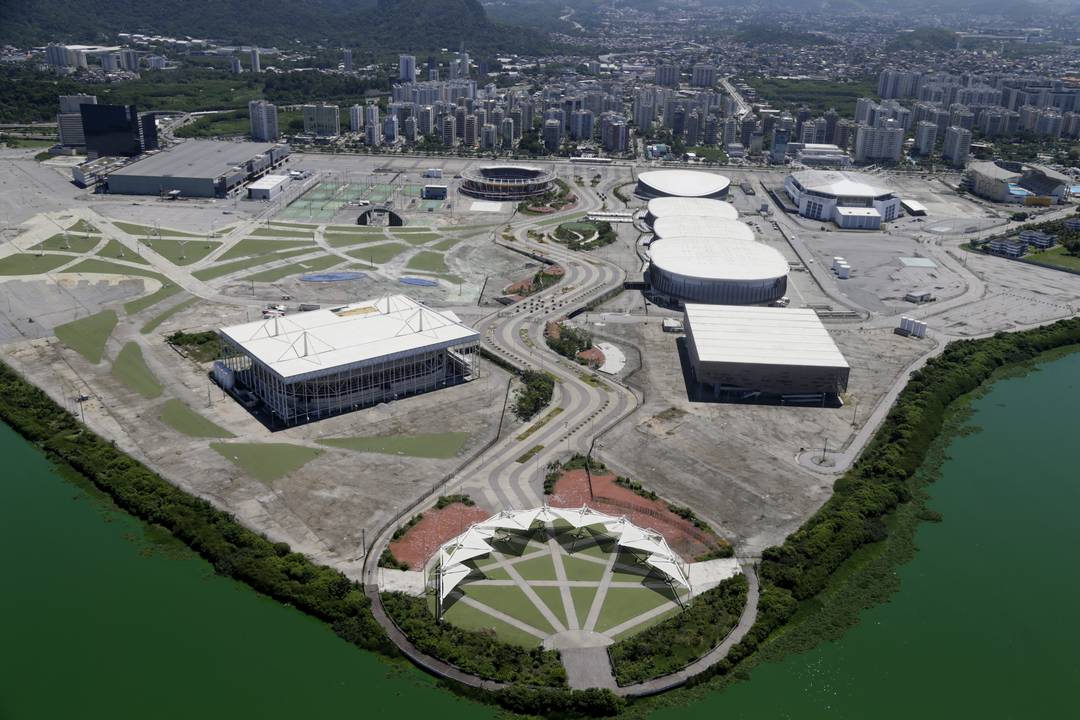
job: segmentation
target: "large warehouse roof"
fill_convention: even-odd
[[[639,183],[646,185],[662,195],[691,198],[712,196],[725,192],[731,181],[725,176],[717,174],[698,171],[680,170],[655,170],[641,173],[638,177]]]
[[[709,198],[662,197],[653,199],[648,202],[647,212],[655,219],[672,216],[687,216],[710,217],[733,220],[738,219],[738,212],[730,203],[720,200]]]
[[[862,197],[873,198],[896,193],[895,191],[877,184],[877,178],[864,173],[841,171],[828,171],[810,170],[793,173],[792,177],[806,190],[834,197]]]
[[[696,216],[674,216],[658,218],[652,227],[657,240],[674,236],[695,237],[706,237],[724,241],[738,241],[753,242],[755,238],[753,232],[749,226],[740,221]]]
[[[848,364],[814,311],[808,308],[784,308],[686,304],[685,310],[698,358],[704,363],[737,363],[834,367],[848,368]]]
[[[654,242],[648,247],[652,264],[666,272],[690,278],[721,280],[764,280],[785,277],[790,269],[788,263],[778,251],[764,244],[739,240],[723,241],[708,237],[680,236],[669,236]]]
[[[253,158],[268,152],[278,144],[271,143],[206,141],[190,140],[140,160],[112,173],[112,177],[123,176],[199,178],[215,179]]]
[[[220,332],[235,342],[245,351],[285,379],[293,379],[324,374],[331,371],[358,367],[414,353],[440,349],[480,339],[476,331],[461,324],[452,313],[435,311],[403,295],[393,295],[375,300],[263,320],[223,328]]]

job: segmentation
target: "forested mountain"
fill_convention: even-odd
[[[298,44],[353,47],[358,49],[389,52],[424,51],[456,46],[464,39],[474,54],[498,51],[539,52],[547,46],[544,37],[535,31],[494,23],[486,15],[478,0],[262,0],[255,4],[233,0],[183,0],[179,3],[145,0],[0,0],[0,44],[39,45],[49,42],[107,42],[120,31],[204,38],[230,43],[290,47]]]

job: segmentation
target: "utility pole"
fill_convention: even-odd
[[[823,451],[821,457],[821,463],[824,463],[827,451],[827,436],[824,441]]]

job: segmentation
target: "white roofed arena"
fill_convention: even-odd
[[[738,211],[729,203],[709,198],[658,197],[649,201],[644,219],[646,224],[651,228],[658,219],[670,217],[697,217],[733,220],[738,220]]]
[[[451,311],[435,311],[401,294],[373,300],[237,325],[220,329],[224,358],[215,364],[214,374],[222,387],[235,393],[247,391],[260,400],[276,424],[292,425],[471,380],[478,375],[477,353],[480,339],[478,332],[462,324]]]
[[[793,173],[786,178],[784,185],[785,191],[797,207],[800,216],[817,220],[828,220],[845,229],[880,229],[881,223],[895,220],[900,215],[900,199],[894,190],[878,185],[875,177],[862,173],[843,171],[822,171],[811,170]]]
[[[459,189],[464,195],[494,201],[520,200],[542,196],[552,191],[554,179],[553,174],[539,167],[519,165],[489,165],[477,167],[471,167],[463,172]]]

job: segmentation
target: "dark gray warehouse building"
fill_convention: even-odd
[[[243,183],[260,177],[282,163],[290,152],[288,145],[273,143],[203,141],[189,140],[174,147],[146,157],[109,174],[106,182],[109,193],[141,195],[165,195],[175,191],[182,197],[223,197]]]

